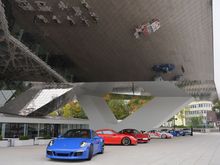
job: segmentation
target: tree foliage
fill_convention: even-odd
[[[220,113],[220,100],[219,100],[215,102],[213,108],[212,106],[212,110],[218,113]]]
[[[153,97],[151,96],[137,96],[127,95],[111,94],[107,94],[104,98],[107,103],[109,107],[112,111],[116,118],[116,119],[121,120],[125,119],[126,117],[135,112],[142,106],[151,100],[152,100]]]
[[[185,114],[187,114],[185,113],[189,111],[189,107],[186,107],[183,109],[178,113],[177,114],[176,116],[178,116],[176,117],[180,119],[183,124],[184,122],[184,120],[186,116]]]
[[[109,107],[112,111],[116,118],[117,119],[121,120],[125,118],[129,115],[129,111],[128,106],[123,100],[117,100],[113,99],[115,100],[109,100],[107,103]]]
[[[63,110],[63,117],[66,118],[72,117],[77,118],[87,119],[87,117],[79,103],[80,102],[73,101],[69,103],[64,106],[62,110]]]
[[[104,96],[104,99],[109,107],[112,111],[116,118],[116,119],[121,120],[125,119],[128,116],[136,111],[142,106],[151,100],[154,97],[148,96],[136,96],[126,95],[110,94],[106,94],[108,95]],[[50,116],[55,117],[60,116],[66,118],[78,118],[87,119],[87,117],[83,110],[78,101],[75,100],[68,103],[63,107],[58,110],[51,113],[50,112]]]
[[[76,118],[87,119],[87,117],[85,113],[79,103],[80,102],[78,102],[74,100],[75,101],[72,101],[68,103],[63,107],[58,110],[51,113],[50,112],[50,116],[55,117],[60,116],[66,118]]]
[[[192,117],[191,120],[191,126],[195,127],[199,127],[202,126],[203,122],[202,121],[202,117],[200,116],[198,117]]]

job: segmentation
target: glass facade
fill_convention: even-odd
[[[89,128],[89,125],[87,124],[46,124],[22,123],[5,123],[5,127],[6,128],[2,127],[3,123],[0,123],[0,136],[3,132],[4,133],[3,137],[8,138],[18,138],[21,136],[28,136],[29,138],[42,137],[56,137],[59,135],[64,133],[68,130],[72,129]]]
[[[33,138],[38,136],[38,124],[27,124],[27,135],[29,138]]]
[[[6,123],[5,128],[5,137],[12,138],[17,138],[24,135],[25,134],[24,131],[24,124],[22,123]]]

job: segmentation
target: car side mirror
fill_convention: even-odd
[[[63,135],[58,135],[58,138],[61,138],[62,136]]]

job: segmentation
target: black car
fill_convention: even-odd
[[[183,131],[185,135],[189,135],[193,136],[193,129],[185,128],[181,130]]]

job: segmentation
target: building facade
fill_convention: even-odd
[[[190,125],[197,124],[199,126],[209,126],[207,125],[215,120],[213,116],[212,111],[213,103],[210,101],[195,101],[189,104],[189,110],[185,112],[185,115],[186,125]]]

